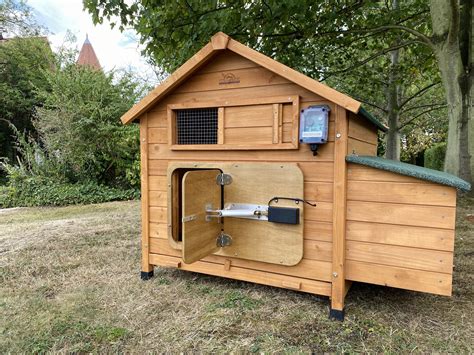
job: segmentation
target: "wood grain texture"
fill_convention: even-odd
[[[300,224],[294,225],[273,223],[237,218],[224,218],[224,231],[233,237],[232,245],[221,250],[218,255],[239,256],[240,258],[284,265],[295,265],[303,258],[303,244],[304,212],[307,208],[301,204],[297,205],[292,201],[281,201],[273,204],[279,206],[290,206],[300,209]],[[222,171],[231,175],[233,180],[231,184],[224,187],[224,204],[231,203],[247,203],[267,205],[270,199],[276,196],[288,196],[296,198],[304,198],[303,192],[304,186],[303,175],[297,164],[263,163],[248,163],[228,164],[220,167]]]
[[[149,159],[148,162],[148,172],[150,176],[166,176],[168,161],[166,160],[155,160]]]
[[[453,253],[444,251],[421,249],[410,247],[399,246],[353,241],[347,241],[346,246],[346,256],[347,260],[366,262],[384,265],[396,266],[402,268],[413,269],[437,272],[441,273],[452,274],[453,260]]]
[[[167,241],[168,237],[168,227],[166,223],[150,223],[149,228],[150,238],[155,238],[163,239]]]
[[[211,262],[222,265],[225,264],[226,260],[230,260],[232,266],[242,267],[250,269],[304,278],[325,281],[330,281],[331,266],[330,262],[312,259],[302,259],[297,265],[291,266],[287,266],[242,259],[228,256],[210,255],[202,259],[202,261]],[[151,253],[166,255],[171,256],[181,257],[181,250],[172,248],[166,239],[151,238],[150,243]]]
[[[149,128],[148,131],[148,142],[151,143],[168,143],[168,133],[166,128]]]
[[[402,175],[369,167],[356,164],[348,163],[348,180],[356,181],[387,182],[415,183],[425,183],[427,182],[416,178]]]
[[[225,126],[225,108],[223,107],[219,107],[218,110],[218,130],[217,134],[218,138],[218,142],[217,142],[219,145],[223,145],[225,142],[224,138],[225,138],[224,132]]]
[[[344,310],[345,287],[346,285],[345,270],[345,237],[347,181],[347,166],[345,160],[348,150],[348,121],[346,109],[336,105],[336,134],[340,137],[335,141],[334,164],[334,178],[332,219],[333,225],[332,260],[332,276],[331,309]]]
[[[307,220],[305,220],[304,235],[305,239],[325,241],[328,242],[332,242],[333,236],[333,226],[332,222],[322,222]]]
[[[334,143],[330,142],[320,147],[317,156],[313,156],[308,144],[302,144],[298,151],[294,151],[294,148],[289,146],[289,150],[282,150],[277,146],[271,144],[267,146],[259,145],[261,146],[246,147],[240,148],[249,151],[239,151],[237,146],[229,146],[227,151],[225,143],[220,150],[211,151],[203,150],[198,146],[193,146],[194,151],[188,150],[171,150],[169,146],[165,144],[149,144],[149,158],[163,160],[200,161],[264,161],[287,162],[333,162]],[[196,151],[200,152],[197,155]]]
[[[332,242],[319,241],[304,239],[304,253],[303,258],[313,260],[332,262]]]
[[[226,72],[240,69],[251,68],[259,67],[259,65],[235,53],[226,50],[219,53],[215,55],[211,61],[197,71],[197,74],[200,74],[214,72]]]
[[[299,161],[298,165],[303,172],[304,177],[305,181],[310,182],[328,182],[332,183],[334,178],[334,166],[333,162],[326,162],[318,161],[316,164],[316,161],[312,162],[305,162]]]
[[[367,263],[357,261],[347,260],[346,264],[347,270],[347,279],[354,281],[363,282],[405,289],[436,294],[440,295],[451,296],[452,284],[452,277],[448,274],[417,270],[409,270],[405,268]]]
[[[320,201],[316,203],[316,207],[309,206],[305,208],[305,212],[304,216],[305,220],[308,220],[322,222],[333,222],[333,202],[328,202]]]
[[[455,217],[456,209],[452,207],[414,205],[387,203],[383,203],[356,201],[347,201],[347,220],[360,221],[401,225],[427,227],[450,229],[453,230],[455,227]]]
[[[305,182],[304,187],[304,193],[305,199],[315,203],[322,202],[320,201],[329,202],[333,201],[333,183],[315,182]]]
[[[165,191],[150,191],[149,194],[149,206],[158,207],[166,207],[167,205],[167,192]]]
[[[182,183],[183,197],[182,205],[183,217],[182,225],[183,233],[183,241],[182,245],[183,251],[183,261],[187,264],[191,264],[216,251],[219,249],[216,244],[216,240],[221,231],[222,226],[218,219],[206,220],[206,206],[216,209],[220,207],[221,203],[221,187],[216,184],[216,176],[221,172],[218,170],[198,170],[185,172]],[[183,220],[190,217],[188,221]]]
[[[238,88],[246,88],[262,86],[267,86],[279,84],[290,84],[291,82],[286,79],[262,67],[252,67],[254,68],[235,69],[231,71],[198,73],[190,78],[178,88],[173,93],[182,93],[203,92],[212,90],[216,90]],[[226,75],[230,74],[234,76],[235,80],[226,81]]]
[[[398,203],[420,205],[426,205],[447,206],[456,207],[456,189],[451,187],[437,184],[432,184],[385,182],[353,181],[348,181],[348,200]]]
[[[167,189],[167,185],[166,176],[154,176],[150,175],[149,178],[149,190],[154,191],[166,191]]]
[[[347,153],[349,154],[364,155],[376,156],[377,154],[377,147],[375,144],[371,144],[364,141],[361,141],[357,139],[349,137],[348,140]]]
[[[253,127],[231,128],[225,128],[224,133],[224,139],[227,145],[245,145],[249,147],[253,147],[257,149],[259,145],[265,144],[269,145],[273,144],[273,127],[269,126],[270,127]]]
[[[261,127],[272,127],[273,123],[273,104],[267,104],[263,105],[254,105],[230,107],[225,107],[225,128],[238,128]]]
[[[365,119],[358,116],[350,112],[349,117],[349,125],[348,136],[373,145],[377,145],[377,135],[378,129],[372,124]]]
[[[319,281],[288,276],[271,272],[231,266],[229,270],[225,270],[224,265],[217,267],[218,264],[203,261],[199,261],[190,265],[186,264],[182,264],[178,267],[183,270],[201,273],[238,280],[245,281],[282,288],[289,288],[284,286],[291,282],[292,286],[296,283],[301,283],[300,291],[326,296],[330,294],[330,283]],[[176,265],[180,259],[176,257],[154,254],[150,254],[150,260],[154,265],[165,266]]]
[[[149,161],[148,154],[148,125],[147,114],[144,114],[140,122],[140,146],[141,192],[141,223],[142,227],[141,238],[141,272],[149,272],[154,269],[149,260],[149,219],[150,221],[149,212],[149,184],[148,161]]]
[[[149,220],[150,222],[159,223],[167,223],[167,208],[165,207],[149,207]]]
[[[402,225],[396,225],[366,222],[347,221],[347,240],[404,246],[409,247],[430,249],[448,251],[452,252],[454,248],[454,240],[455,234],[454,230],[422,227],[418,227]]]
[[[319,96],[311,92],[306,90],[295,84],[278,84],[278,85],[244,88],[240,88],[212,90],[203,92],[187,93],[172,93],[168,95],[151,108],[151,112],[157,112],[166,111],[167,105],[183,105],[178,108],[184,108],[198,105],[205,106],[214,103],[215,105],[224,106],[226,102],[234,102],[243,101],[248,102],[253,100],[253,104],[259,104],[274,103],[273,97],[278,96],[292,96],[296,95],[300,97],[300,102],[304,104],[316,102],[327,102]]]

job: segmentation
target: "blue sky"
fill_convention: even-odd
[[[41,24],[49,29],[50,33],[48,37],[53,49],[59,47],[63,42],[67,31],[70,30],[77,38],[77,48],[80,49],[85,39],[87,33],[101,64],[105,70],[131,68],[143,76],[149,77],[147,79],[155,80],[153,72],[150,67],[141,56],[138,42],[138,38],[133,30],[128,30],[122,33],[116,28],[112,30],[107,22],[101,25],[94,26],[89,14],[83,10],[82,0],[27,0],[28,5],[32,7],[37,21]]]

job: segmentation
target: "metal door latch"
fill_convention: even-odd
[[[229,217],[249,219],[265,221],[269,220],[268,219],[268,206],[263,205],[249,204],[233,203],[229,203],[225,205],[224,209],[217,210],[207,209],[206,212],[207,216],[205,217],[208,219],[212,218]]]
[[[220,232],[222,233],[217,237],[216,241],[216,245],[219,247],[223,247],[230,246],[232,243],[232,239],[230,235],[224,233],[224,232]]]

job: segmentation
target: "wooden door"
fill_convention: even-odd
[[[236,218],[224,218],[224,232],[232,237],[232,245],[219,250],[218,255],[245,259],[290,266],[298,264],[303,256],[304,203],[297,204],[293,201],[280,200],[275,206],[300,208],[300,223],[295,225]],[[277,196],[304,199],[304,180],[302,171],[296,164],[288,163],[256,163],[240,162],[233,164],[222,164],[221,169],[224,173],[232,175],[232,183],[224,186],[224,203],[247,203],[261,205],[267,205],[270,199]]]
[[[207,170],[197,170],[185,172],[182,182],[182,212],[182,239],[183,241],[182,254],[183,261],[187,264],[200,260],[206,256],[215,252],[219,249],[216,243],[217,238],[221,232],[222,226],[216,217],[206,221],[206,208],[217,209],[221,209],[221,186],[217,184],[216,178],[220,171],[216,169],[211,169]]]

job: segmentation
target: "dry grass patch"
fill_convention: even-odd
[[[96,205],[59,208],[27,208],[0,214],[0,352],[126,352],[141,353],[147,350],[170,352],[199,350],[205,352],[240,350],[255,352],[305,351],[324,352],[473,352],[473,286],[474,223],[465,218],[472,210],[474,200],[465,198],[459,206],[453,298],[449,298],[363,284],[355,284],[348,295],[346,321],[342,323],[328,320],[328,300],[323,297],[175,270],[157,268],[153,279],[147,282],[139,280],[139,202],[116,202]]]

